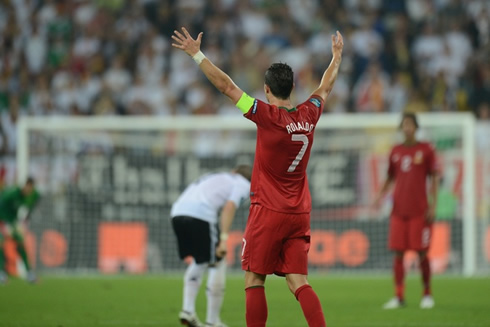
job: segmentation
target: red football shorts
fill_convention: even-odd
[[[427,223],[425,215],[419,216],[403,216],[391,215],[390,221],[389,240],[389,249],[401,251],[410,250],[421,251],[429,249],[432,231],[432,224]]]
[[[243,238],[242,249],[242,269],[265,275],[274,273],[280,276],[291,273],[307,275],[308,270],[308,259],[307,257],[310,245],[310,214],[288,214],[276,212],[263,207],[259,205],[251,205],[249,217]]]

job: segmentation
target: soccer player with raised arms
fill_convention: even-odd
[[[404,253],[408,250],[417,251],[418,255],[424,290],[423,296],[419,306],[424,309],[430,309],[435,305],[431,292],[430,282],[431,276],[430,263],[427,254],[430,244],[432,229],[435,213],[438,185],[438,173],[435,150],[430,143],[417,141],[415,133],[418,128],[418,122],[414,113],[404,113],[400,126],[404,136],[404,142],[392,148],[389,158],[388,177],[375,200],[375,206],[379,207],[381,201],[393,183],[395,183],[392,212],[390,218],[389,241],[389,247],[394,253],[393,271],[395,284],[395,296],[382,307],[388,309],[396,309],[404,306],[404,279],[405,275],[403,261]],[[430,198],[427,197],[427,178],[431,178]]]
[[[213,64],[200,50],[202,31],[194,40],[184,27],[181,31],[174,31],[172,46],[185,51],[197,64],[213,85],[230,99],[243,112],[245,117],[257,124],[257,136],[255,158],[250,191],[251,206],[242,246],[242,268],[245,272],[246,310],[246,322],[248,327],[262,327],[266,325],[268,312],[264,286],[267,274],[276,274],[285,277],[289,288],[299,302],[309,326],[320,327],[326,326],[325,320],[320,301],[307,280],[307,255],[310,244],[310,223],[311,201],[306,173],[307,166],[313,141],[315,126],[323,111],[324,104],[333,87],[341,61],[343,46],[343,38],[339,32],[332,36],[332,61],[324,73],[319,86],[306,101],[296,106],[291,103],[290,96],[294,85],[293,71],[286,63],[273,63],[265,74],[264,92],[268,103],[250,97],[237,86],[227,74]]]

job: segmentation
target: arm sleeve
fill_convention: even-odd
[[[242,111],[245,114],[249,111],[252,106],[256,106],[256,99],[243,92],[243,93],[239,100],[236,104],[236,107]]]
[[[244,115],[244,117],[252,121],[257,125],[265,128],[275,124],[278,121],[279,109],[275,106],[270,105],[258,99],[254,99],[253,105],[251,107]]]
[[[306,103],[309,103],[311,107],[312,104],[317,111],[317,119],[319,119],[322,113],[323,113],[325,101],[324,103],[324,99],[317,95],[312,95],[307,101]]]

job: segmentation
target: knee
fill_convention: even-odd
[[[296,291],[300,286],[295,285],[295,284],[288,282],[287,283],[288,287],[291,293],[294,294],[295,294]]]
[[[225,284],[223,283],[211,283],[213,284],[208,284],[206,290],[209,295],[216,295],[216,296],[224,294],[225,290]]]
[[[206,265],[204,264],[191,264],[187,269],[184,275],[184,279],[190,281],[196,281],[201,282],[204,273],[206,269]]]
[[[248,271],[245,274],[245,288],[247,288],[255,286],[263,286],[265,283],[265,279],[266,277],[267,276],[258,274]]]
[[[286,279],[289,290],[294,294],[295,294],[296,290],[304,285],[308,284],[308,282],[306,276],[302,275],[286,275]]]

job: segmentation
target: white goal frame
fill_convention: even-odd
[[[238,115],[225,117],[221,116],[151,117],[124,117],[120,116],[102,117],[21,117],[17,127],[17,151],[16,155],[17,179],[20,183],[26,180],[29,170],[29,131],[34,130],[50,130],[55,131],[78,130],[143,131],[156,130],[160,131],[171,130],[254,130],[256,125]],[[453,126],[462,128],[462,149],[464,161],[463,209],[463,276],[473,276],[476,271],[476,214],[475,165],[476,157],[475,134],[475,117],[469,113],[425,113],[419,115],[420,123],[424,128]],[[315,128],[320,129],[386,128],[396,128],[400,120],[400,114],[330,114],[322,117]]]

